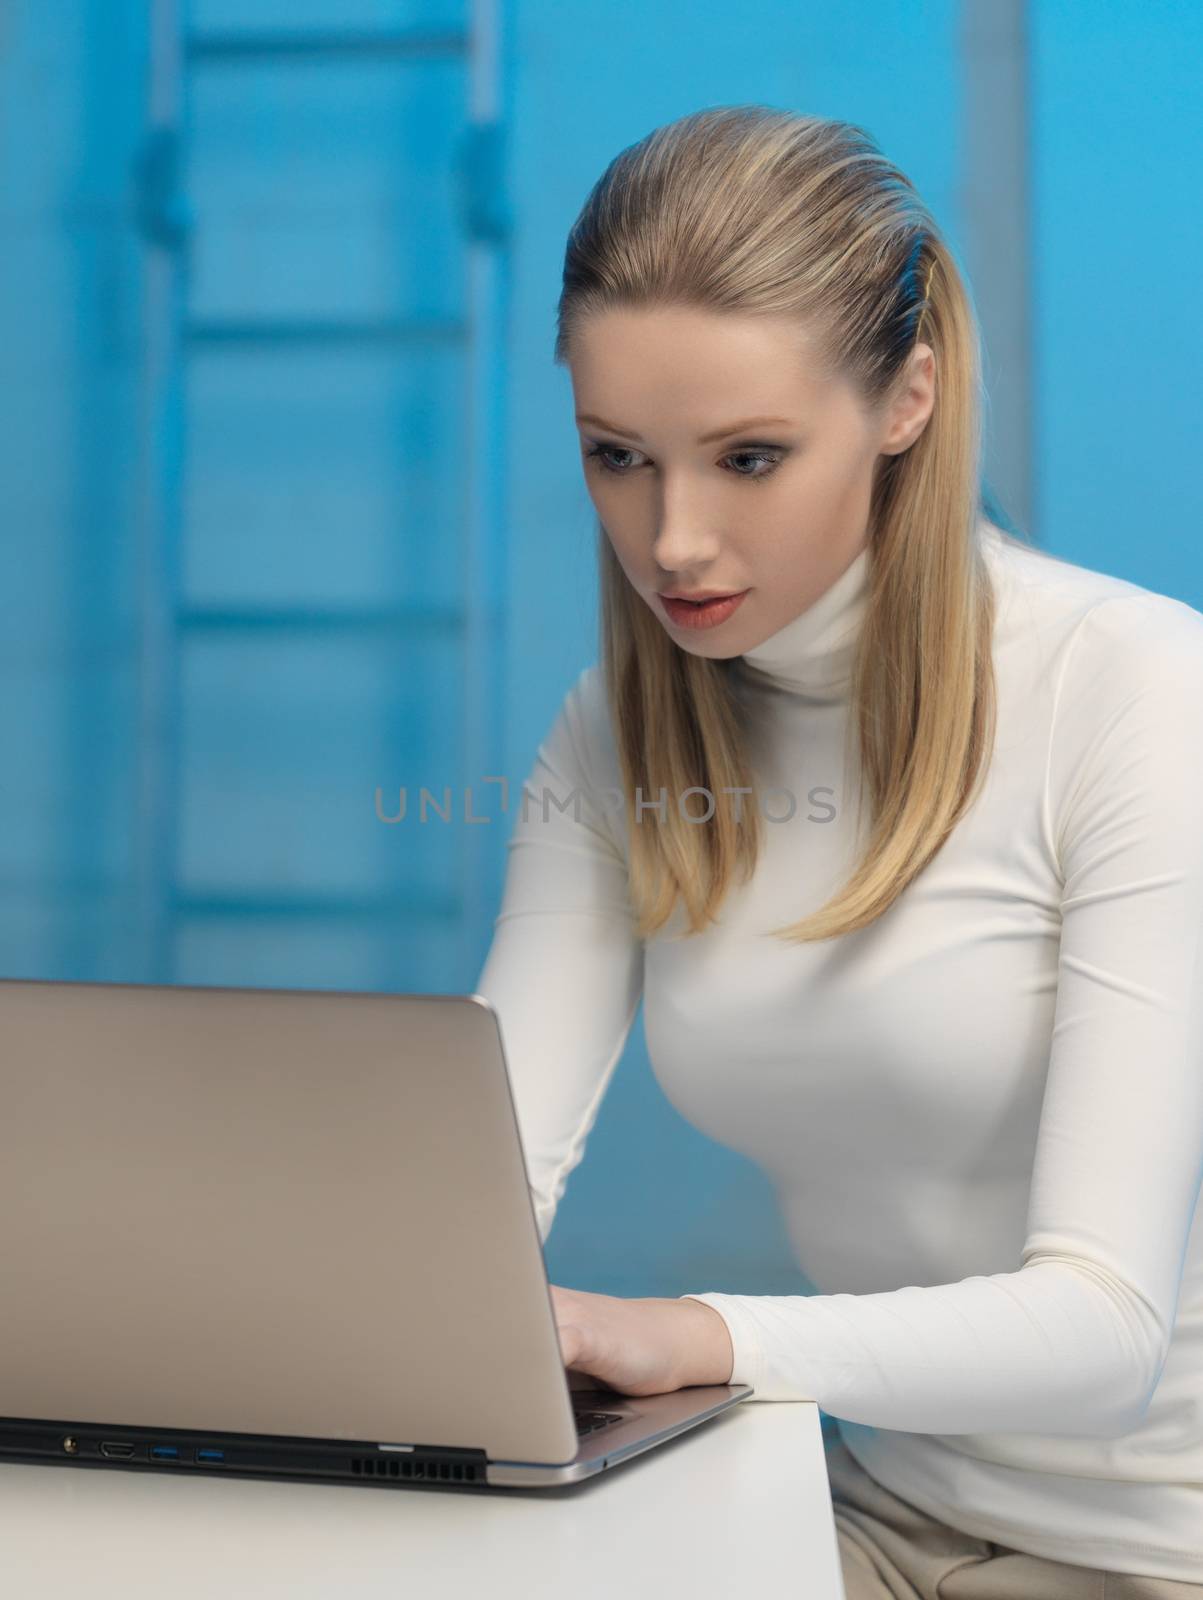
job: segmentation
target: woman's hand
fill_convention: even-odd
[[[727,1383],[733,1364],[733,1351],[724,1320],[709,1305],[689,1299],[655,1298],[631,1299],[550,1286],[565,1369],[591,1375],[621,1394],[641,1397],[694,1385]]]

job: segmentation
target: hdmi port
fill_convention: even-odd
[[[107,1441],[100,1444],[100,1452],[104,1457],[128,1459],[133,1457],[135,1448],[132,1443]]]

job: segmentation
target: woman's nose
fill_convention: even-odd
[[[719,552],[720,542],[715,534],[709,530],[705,514],[697,504],[687,505],[678,497],[678,502],[663,512],[652,548],[654,559],[663,570],[676,574],[691,569],[700,569],[712,562]]]

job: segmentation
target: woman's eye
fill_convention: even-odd
[[[767,477],[780,464],[782,453],[749,449],[733,452],[723,459],[730,461],[748,461],[765,464],[765,471],[746,471],[731,468],[735,475],[755,480]],[[638,454],[628,448],[595,444],[586,451],[587,458],[596,458],[603,469],[616,475],[626,475],[629,469],[624,465],[615,465],[607,458],[612,455],[631,456]]]
[[[590,458],[597,458],[599,465],[609,471],[618,475],[622,475],[626,472],[626,468],[621,466],[614,466],[606,457],[611,454],[632,455],[636,453],[624,447],[614,447],[602,445],[593,445],[585,454]]]
[[[759,479],[769,476],[779,463],[782,458],[779,454],[750,450],[736,452],[726,459],[732,460],[741,458],[759,462],[767,463],[767,469],[759,472],[739,472],[736,474],[754,479]]]

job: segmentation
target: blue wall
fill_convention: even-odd
[[[1032,7],[1032,201],[1036,318],[1033,334],[1039,530],[1047,544],[1069,560],[1114,573],[1203,609],[1203,481],[1194,466],[1200,430],[1199,375],[1203,361],[1203,320],[1199,308],[1200,263],[1203,259],[1203,7],[1175,0],[1136,5],[1122,0],[1061,0]]]
[[[520,783],[568,685],[597,652],[593,515],[578,465],[567,375],[550,360],[565,234],[590,185],[617,150],[664,121],[706,104],[763,101],[863,123],[924,192],[971,278],[984,330],[991,393],[986,474],[1015,519],[1056,552],[1203,605],[1193,403],[1203,334],[1195,305],[1203,16],[1188,5],[885,0],[819,8],[756,0],[738,12],[689,0],[488,4],[466,0],[13,0],[0,11],[0,408],[0,741],[0,971],[7,975],[453,991],[471,988],[489,942],[508,830],[485,774]],[[761,1174],[683,1123],[650,1077],[639,1022],[547,1246],[553,1281],[627,1294],[802,1289]],[[455,804],[455,821],[414,817],[421,785]],[[464,825],[463,786],[489,825]]]

